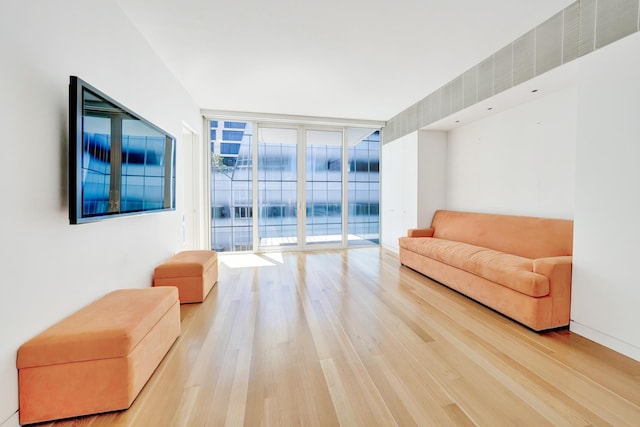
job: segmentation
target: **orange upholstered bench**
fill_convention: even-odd
[[[218,261],[217,252],[210,250],[191,250],[177,253],[155,268],[153,282],[153,287],[162,286],[173,286],[178,287],[180,303],[187,303],[202,302],[218,280]]]
[[[162,288],[126,289],[113,291],[54,325],[21,346],[18,351],[17,362],[19,386],[19,418],[21,424],[26,424],[124,409],[130,406],[157,367],[180,333],[180,311],[177,289],[166,287]]]

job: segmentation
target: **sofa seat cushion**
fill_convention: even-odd
[[[519,292],[534,297],[541,297],[549,294],[549,279],[543,275],[533,272],[533,260],[465,243],[435,238],[418,238],[400,237],[399,242],[401,247],[416,253],[471,273]]]

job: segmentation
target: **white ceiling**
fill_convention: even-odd
[[[387,120],[429,94],[567,6],[575,0],[270,0],[117,0],[122,8],[202,109],[206,109],[374,120]]]

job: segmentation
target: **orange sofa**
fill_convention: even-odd
[[[537,331],[568,326],[570,313],[573,228],[572,220],[438,210],[434,215],[430,228],[408,230],[408,236],[399,238],[399,258],[401,263]]]
[[[212,250],[189,250],[177,253],[159,265],[154,269],[153,282],[153,287],[162,286],[174,286],[178,288],[180,303],[192,303],[203,302],[211,290],[218,280],[218,260],[217,253]]]
[[[26,424],[124,409],[129,407],[161,361],[180,333],[180,310],[177,288],[159,288],[127,289],[114,291],[83,308],[44,331],[21,346],[18,351],[17,360],[19,387],[19,419],[21,424]]]

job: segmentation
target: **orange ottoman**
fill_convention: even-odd
[[[154,273],[153,286],[173,286],[178,287],[180,303],[187,303],[202,302],[218,280],[218,261],[217,252],[210,250],[191,250],[177,253],[155,268]]]
[[[124,409],[130,406],[159,364],[180,333],[180,310],[177,289],[165,288],[126,289],[114,291],[78,311],[54,325],[21,346],[18,351],[17,362],[19,386],[19,418],[21,424],[26,424]]]

